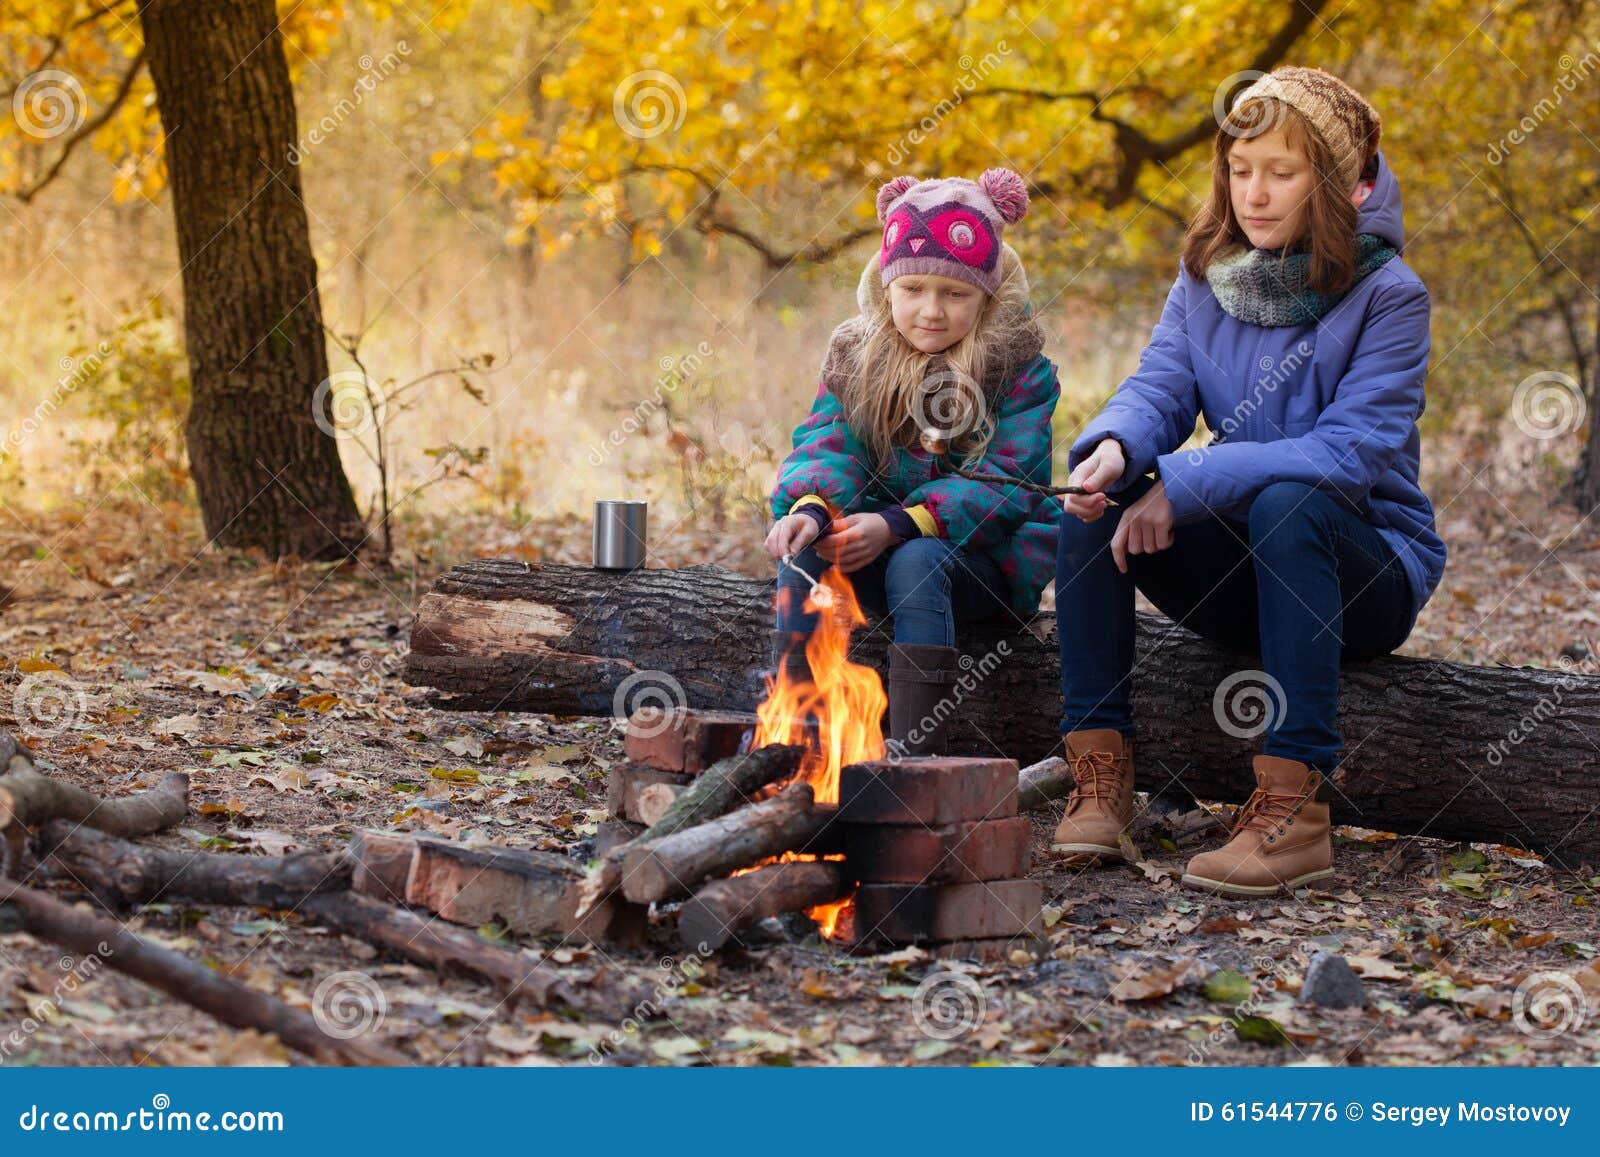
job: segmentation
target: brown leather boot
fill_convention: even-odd
[[[1134,775],[1131,740],[1113,728],[1074,731],[1065,736],[1069,767],[1076,785],[1068,797],[1065,812],[1053,835],[1052,850],[1064,854],[1070,862],[1126,861],[1120,840],[1132,819]]]
[[[1237,816],[1226,845],[1191,858],[1181,882],[1187,886],[1241,898],[1267,896],[1332,877],[1329,807],[1325,799],[1324,776],[1301,762],[1267,755],[1256,755],[1253,763],[1258,785]]]

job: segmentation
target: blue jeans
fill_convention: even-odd
[[[910,539],[883,552],[869,564],[847,575],[862,607],[875,615],[893,617],[895,643],[954,646],[956,623],[986,619],[1009,607],[1006,583],[998,565],[986,555],[967,550],[945,539],[927,537]],[[818,615],[802,611],[810,586],[801,576],[782,566],[778,568],[777,629],[812,634]],[[817,579],[833,564],[820,556],[812,543],[796,554],[792,564]]]
[[[1340,660],[1390,653],[1402,643],[1412,627],[1409,583],[1396,553],[1371,524],[1328,493],[1294,481],[1270,484],[1252,501],[1247,527],[1215,516],[1174,528],[1172,546],[1152,554],[1127,555],[1129,573],[1118,572],[1109,545],[1123,512],[1155,483],[1147,476],[1115,496],[1120,504],[1090,524],[1068,514],[1059,539],[1056,600],[1063,689],[1062,732],[1106,727],[1133,735],[1129,690],[1133,667],[1135,585],[1169,618],[1232,650],[1260,654],[1266,680],[1251,672],[1217,703],[1218,723],[1236,734],[1252,734],[1249,724],[1266,721],[1264,753],[1302,762],[1327,774],[1336,768],[1343,743],[1335,725]],[[1212,694],[1212,688],[1193,688],[1193,694]]]

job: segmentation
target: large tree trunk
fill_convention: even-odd
[[[406,681],[436,688],[445,707],[607,715],[621,682],[635,672],[670,676],[688,706],[748,712],[763,696],[774,584],[706,564],[682,570],[644,569],[622,576],[581,567],[537,566],[506,560],[479,560],[448,571],[419,605],[406,664]],[[1600,856],[1600,679],[1559,671],[1476,667],[1410,657],[1347,664],[1342,681],[1340,723],[1346,746],[1344,777],[1333,811],[1338,822],[1447,838],[1495,841],[1541,849],[1568,863]],[[1249,765],[1260,738],[1223,731],[1212,702],[1223,680],[1261,666],[1259,656],[1229,653],[1158,616],[1140,615],[1134,683],[1137,783],[1144,790],[1242,802],[1254,784]],[[1059,661],[1053,616],[1042,616],[1027,629],[963,629],[957,642],[973,661],[950,734],[954,754],[1000,754],[1028,765],[1059,749]],[[886,671],[887,623],[872,622],[851,641],[854,660]],[[1225,716],[1234,732],[1246,731],[1238,714]]]
[[[328,373],[317,281],[298,169],[288,159],[296,140],[295,108],[273,0],[140,0],[139,13],[164,131],[184,289],[184,318],[193,397],[185,429],[188,453],[207,534],[215,543],[312,558],[343,557],[362,542],[363,528],[336,444],[313,420],[313,395]]]

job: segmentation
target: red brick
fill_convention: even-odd
[[[407,882],[416,847],[414,837],[358,829],[348,844],[348,854],[354,865],[351,886],[351,891],[388,903],[404,903],[406,895]]]
[[[871,761],[846,766],[842,769],[839,820],[848,823],[940,825],[959,822],[1011,817],[1017,814],[1018,765],[1014,760],[964,757],[915,757],[906,759]]]
[[[843,825],[846,860],[853,876],[861,882],[938,883],[962,883],[1024,877],[1029,867],[1032,827],[1027,817],[976,821],[933,827],[877,825]]]
[[[660,770],[696,775],[719,760],[749,749],[758,720],[753,713],[729,712],[679,708],[671,711],[664,720],[660,709],[651,708],[638,711],[630,718],[625,741],[625,752],[629,760]]]
[[[609,813],[612,818],[641,822],[638,810],[638,794],[646,787],[656,783],[668,783],[679,786],[687,786],[693,778],[681,773],[666,771],[638,764],[622,764],[610,769],[607,780]]]
[[[1021,935],[1043,938],[1041,883],[1031,880],[1006,880],[967,884],[941,885],[862,884],[856,891],[847,943],[862,947],[895,944],[1012,938]]]

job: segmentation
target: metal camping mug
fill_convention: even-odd
[[[642,566],[645,556],[647,501],[613,499],[596,501],[593,534],[593,566],[598,569],[632,570]]]

